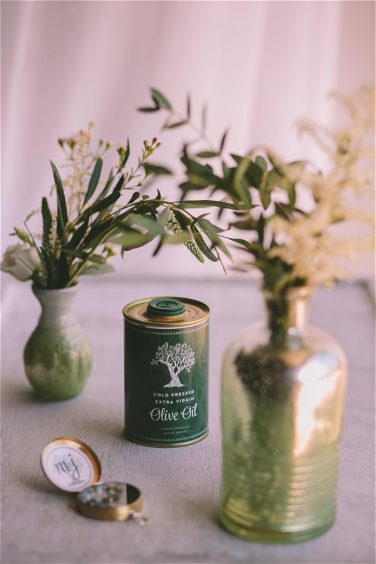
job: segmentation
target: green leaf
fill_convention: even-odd
[[[102,200],[92,206],[85,211],[90,212],[90,215],[94,213],[96,213],[104,209],[110,208],[119,198],[121,194],[120,191],[115,188],[113,192],[108,196]]]
[[[281,170],[273,157],[270,153],[267,153],[268,158],[270,162],[273,166],[276,171],[279,175],[280,177],[284,177],[284,175],[282,171]]]
[[[278,215],[284,219],[290,222],[292,221],[293,217],[293,213],[289,205],[281,203],[276,203],[275,206],[275,210],[277,214]]]
[[[80,226],[79,228],[75,230],[70,240],[67,245],[67,248],[71,249],[75,249],[81,242],[83,240],[86,233],[88,227],[89,219],[87,218]]]
[[[166,167],[164,166],[150,163],[146,163],[143,165],[146,173],[146,175],[171,175],[172,171]]]
[[[271,190],[276,187],[278,187],[286,191],[288,195],[289,201],[291,206],[294,207],[296,202],[296,192],[295,185],[290,179],[277,169],[273,168],[268,174],[267,183],[269,190]]]
[[[180,127],[188,123],[187,120],[181,120],[176,122],[170,123],[166,123],[163,128],[164,129],[172,129]]]
[[[169,234],[163,237],[163,243],[170,244],[174,244],[178,245],[180,244],[184,244],[190,241],[192,237],[190,233],[188,231],[184,231],[184,232],[176,234]]]
[[[205,188],[202,186],[198,186],[189,182],[181,182],[183,183],[179,184],[179,187],[183,193],[181,197],[182,197],[183,200],[185,196],[191,191],[203,190]]]
[[[90,254],[88,260],[97,264],[105,264],[106,262],[106,258],[99,254]]]
[[[248,230],[252,231],[256,229],[256,222],[253,218],[249,217],[248,218],[241,220],[236,221],[231,223],[230,226],[240,230]]]
[[[98,185],[102,168],[103,162],[101,158],[98,158],[96,162],[91,176],[89,182],[87,191],[84,198],[84,206],[93,194]]]
[[[102,210],[106,210],[110,211],[114,203],[120,198],[121,194],[120,190],[115,187],[112,193],[108,196],[101,200],[97,201],[91,206],[84,211],[80,216],[79,221],[81,223],[85,221],[92,215]],[[118,183],[119,184],[120,180]]]
[[[249,188],[249,184],[246,178],[246,174],[250,165],[250,161],[248,157],[244,157],[239,163],[234,175],[233,184],[234,188],[240,199],[243,202],[247,205],[251,205],[251,198]]]
[[[151,94],[154,101],[158,107],[163,108],[168,110],[172,110],[172,106],[168,99],[159,91],[156,89],[152,88],[151,90]]]
[[[258,188],[262,178],[264,172],[261,167],[252,161],[247,157],[242,157],[235,154],[231,154],[231,156],[235,161],[238,165],[244,160],[248,159],[248,167],[245,172],[245,176],[250,186]]]
[[[148,113],[160,111],[160,107],[156,106],[157,107],[140,107],[136,109],[140,112]]]
[[[24,231],[16,227],[14,227],[14,233],[11,233],[11,235],[15,235],[22,241],[29,244],[29,245],[33,246],[31,242],[31,240],[28,234]]]
[[[257,257],[262,249],[262,247],[257,243],[250,242],[244,239],[238,238],[228,237],[226,238],[230,240],[245,248],[246,250],[252,254]]]
[[[121,175],[121,176],[116,184],[114,188],[113,193],[116,193],[121,191],[124,183],[124,175]]]
[[[108,177],[104,187],[102,191],[100,193],[97,199],[101,199],[104,198],[110,189],[115,177],[112,170],[111,170]]]
[[[77,258],[83,261],[89,261],[96,264],[105,264],[106,262],[106,258],[98,254],[85,253],[85,252],[74,250],[75,249],[64,248],[63,251],[66,255],[71,256],[75,258]]]
[[[107,264],[89,265],[81,271],[82,276],[83,275],[100,275],[110,273],[114,271],[114,267],[112,265],[105,263]]]
[[[268,165],[267,166],[267,161],[261,156],[256,156],[255,160],[255,164],[257,164],[264,172],[267,171]]]
[[[201,188],[205,188],[209,186],[210,182],[208,179],[198,175],[194,173],[188,172],[187,175],[189,182],[197,186],[200,186]]]
[[[210,260],[214,262],[216,262],[219,260],[217,256],[213,253],[207,244],[199,231],[195,225],[193,225],[191,229],[192,233],[192,234],[197,245],[201,252]]]
[[[220,155],[222,153],[226,140],[229,130],[227,129],[223,134],[220,142],[219,151]]]
[[[226,202],[222,201],[208,200],[186,200],[179,203],[179,207],[183,209],[197,208],[216,207],[224,209],[238,210],[241,209],[247,210],[257,206],[240,206]]]
[[[136,191],[137,192],[132,193],[132,194],[128,202],[127,201],[127,205],[129,205],[133,203],[140,197],[140,193]]]
[[[215,225],[207,219],[203,217],[199,217],[198,219],[197,217],[197,223],[206,231],[214,236],[218,233],[220,233],[224,231],[225,230]]]
[[[191,101],[190,96],[188,93],[187,98],[186,112],[187,118],[187,122],[191,116]]]
[[[207,235],[213,244],[219,248],[228,258],[233,259],[230,252],[222,240],[217,234],[224,231],[224,230],[215,225],[208,220],[200,216],[197,221],[201,228]]]
[[[198,176],[202,177],[210,182],[214,180],[213,169],[209,164],[202,164],[190,158],[185,148],[184,149],[182,155],[180,158],[181,162],[186,166],[188,173],[192,173]]]
[[[288,181],[287,184],[287,190],[290,206],[293,208],[295,206],[296,202],[296,192],[295,185],[290,181]]]
[[[257,221],[257,228],[256,228],[258,235],[259,241],[263,246],[264,239],[265,219],[263,215],[260,215]]]
[[[88,254],[81,251],[80,251],[66,247],[63,250],[66,255],[81,259],[82,260],[86,260],[88,256]]]
[[[120,245],[124,251],[128,251],[137,248],[141,247],[152,241],[156,236],[155,234],[149,233],[144,234],[130,227],[126,226],[122,226],[118,233],[113,237],[110,238],[109,241],[114,244]]]
[[[231,176],[231,171],[229,167],[227,165],[225,161],[223,161],[221,162],[222,166],[223,179],[224,183],[227,183],[229,180]]]
[[[115,220],[111,217],[106,220],[99,223],[94,223],[89,232],[85,237],[84,244],[85,248],[94,247],[101,242],[104,242],[104,236],[107,236],[115,229],[116,225]]]
[[[127,221],[128,224],[133,226],[134,225],[147,229],[151,233],[157,235],[165,235],[166,233],[163,227],[155,220],[150,217],[142,215],[134,214],[129,214]]]
[[[68,221],[68,216],[66,203],[63,185],[58,171],[56,167],[52,161],[50,161],[53,173],[57,195],[57,205],[58,209],[57,220],[58,233],[61,237],[64,231],[64,228]]]
[[[259,186],[260,199],[263,206],[265,210],[268,208],[271,202],[271,191],[267,181],[268,175],[267,173],[264,173]]]
[[[170,216],[171,210],[169,207],[166,207],[159,213],[158,218],[158,222],[160,226],[162,226],[163,229],[165,229],[167,223]]]
[[[201,151],[195,155],[195,157],[202,158],[213,158],[218,156],[219,154],[218,152],[208,151]]]
[[[218,237],[215,243],[216,245],[230,260],[232,260],[232,256],[231,253],[223,241],[220,237]]]
[[[276,187],[283,187],[284,179],[284,177],[274,168],[268,172],[267,178],[267,182],[270,189],[271,190]]]

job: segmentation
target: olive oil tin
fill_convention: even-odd
[[[200,441],[208,435],[208,349],[209,307],[202,303],[188,298],[163,297],[144,299],[132,302],[123,308],[124,322],[125,352],[124,369],[125,411],[125,425],[124,434],[127,439],[143,445],[157,447],[174,447],[187,445]]]

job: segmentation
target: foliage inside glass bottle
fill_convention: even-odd
[[[130,142],[116,148],[116,162],[103,181],[102,174],[105,154],[114,148],[111,143],[100,140],[95,150],[91,151],[92,124],[87,128],[68,138],[62,138],[57,141],[65,154],[66,176],[61,176],[55,164],[51,162],[54,184],[48,198],[43,196],[40,209],[31,212],[25,220],[23,229],[15,227],[12,234],[22,242],[7,248],[0,268],[23,281],[31,278],[35,287],[53,289],[69,287],[77,283],[79,275],[110,273],[114,269],[107,259],[115,254],[116,245],[120,247],[122,254],[158,239],[155,255],[164,243],[184,243],[198,260],[203,261],[202,249],[210,260],[220,260],[219,250],[228,251],[218,235],[219,228],[201,216],[196,218],[188,209],[217,205],[209,201],[197,202],[167,202],[158,191],[153,198],[144,192],[150,180],[168,172],[166,168],[149,163],[149,158],[159,148],[160,142],[155,138],[150,142],[145,141],[135,167],[127,167],[130,154]],[[42,233],[33,234],[29,226],[29,221],[35,216],[42,217]],[[50,205],[52,195],[56,200],[56,211]],[[222,207],[233,207],[224,203]]]
[[[151,95],[153,105],[138,109],[144,112],[163,112],[167,115],[162,130],[188,126],[194,134],[192,140],[181,147],[180,160],[184,167],[184,180],[180,184],[183,203],[193,193],[210,190],[210,201],[229,202],[234,205],[228,225],[230,231],[220,232],[220,237],[227,243],[234,243],[244,251],[248,258],[236,268],[245,271],[255,267],[261,271],[264,287],[270,298],[267,302],[273,310],[269,316],[277,326],[271,329],[279,332],[283,328],[288,310],[287,295],[290,288],[305,286],[328,285],[348,274],[339,263],[342,259],[351,258],[356,251],[369,249],[372,244],[372,235],[349,240],[335,234],[336,227],[346,221],[363,221],[373,225],[373,215],[346,203],[346,197],[352,192],[359,198],[365,195],[373,185],[373,153],[368,146],[374,127],[375,89],[366,86],[350,97],[335,95],[350,117],[348,126],[333,131],[309,121],[300,123],[300,132],[309,134],[326,154],[329,164],[328,172],[321,172],[312,162],[299,160],[287,163],[268,147],[256,147],[243,154],[225,153],[226,130],[217,144],[210,143],[206,134],[206,107],[201,111],[201,123],[199,127],[192,119],[192,105],[189,96],[184,114],[177,112],[167,97],[153,88]],[[302,193],[310,204],[304,210],[300,204]],[[201,150],[193,149],[198,141]]]

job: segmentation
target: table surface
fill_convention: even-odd
[[[267,545],[240,540],[222,529],[217,520],[219,497],[221,456],[220,445],[220,366],[225,346],[236,334],[262,317],[262,305],[257,286],[251,281],[124,281],[104,278],[82,282],[73,309],[94,350],[94,365],[88,384],[81,396],[63,403],[43,403],[34,398],[23,372],[22,349],[37,320],[39,307],[27,285],[6,281],[3,303],[2,452],[2,563],[182,563],[342,563],[375,563],[374,528],[374,397],[374,304],[365,285],[341,285],[331,290],[319,290],[314,297],[311,310],[311,322],[330,332],[345,349],[349,364],[349,382],[341,454],[337,519],[331,530],[319,538],[299,545]],[[210,355],[210,432],[208,438],[198,444],[176,449],[157,449],[133,444],[123,439],[123,348],[122,305],[134,299],[153,295],[179,295],[193,297],[209,304],[212,309]],[[76,436],[91,446],[101,459],[104,480],[128,481],[142,489],[145,501],[144,511],[150,520],[143,529],[134,522],[103,522],[88,519],[74,512],[74,498],[55,489],[43,476],[39,462],[41,451],[49,440],[62,435]]]

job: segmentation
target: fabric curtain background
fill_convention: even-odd
[[[268,144],[286,158],[316,157],[310,142],[297,136],[295,122],[300,117],[312,118],[331,127],[340,118],[335,104],[326,97],[334,89],[349,94],[362,85],[374,82],[374,1],[284,2],[170,2],[12,1],[2,3],[2,164],[3,203],[2,238],[3,248],[11,242],[8,235],[14,225],[20,225],[30,210],[36,208],[51,185],[50,158],[60,165],[63,156],[56,142],[58,137],[66,136],[94,121],[96,136],[122,143],[130,137],[134,160],[143,140],[157,135],[162,117],[137,113],[135,108],[149,101],[148,89],[152,86],[161,90],[183,111],[187,92],[192,94],[194,112],[198,120],[203,102],[208,104],[208,133],[216,142],[225,128],[231,127],[227,146],[234,152],[246,151],[253,144]],[[202,266],[182,248],[165,248],[157,259],[150,261],[152,246],[127,255],[125,262],[117,261],[117,271],[122,276],[222,276],[222,270],[214,264]],[[177,150],[187,132],[175,131],[161,135],[163,146],[153,160],[177,166]],[[370,276],[370,257],[357,261],[353,269],[357,276]],[[162,191],[173,198],[178,194],[173,180],[159,182]]]

